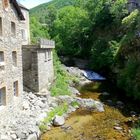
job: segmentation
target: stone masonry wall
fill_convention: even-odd
[[[4,63],[5,61],[4,71],[0,71],[0,88],[6,87],[6,105],[5,107],[1,107],[0,105],[0,118],[9,115],[7,114],[11,112],[9,111],[13,111],[14,108],[19,105],[20,101],[20,98],[23,90],[22,73],[22,64],[21,45],[21,33],[20,26],[19,22],[20,22],[17,14],[15,10],[12,5],[9,4],[9,8],[5,9],[3,7],[2,1],[0,1],[0,16],[2,19],[2,34],[0,37],[0,51],[3,51],[4,53]],[[17,55],[17,67],[14,67],[12,63],[12,51],[16,51]],[[16,81],[18,81],[18,97],[15,97],[14,94],[13,83]],[[16,32],[14,36],[11,32],[11,22],[15,22]]]
[[[24,51],[22,53],[23,57],[23,82],[24,80],[23,84],[26,85],[24,86],[30,88],[32,91],[37,92],[41,91],[44,88],[48,87],[48,86],[52,81],[54,77],[53,61],[52,50],[53,49],[44,48],[40,48],[40,47],[36,45],[37,46],[28,45],[30,46],[23,46],[22,50]],[[51,59],[48,59],[48,51],[50,51]]]
[[[22,53],[23,59],[22,57],[23,61],[22,59],[23,63],[23,82],[24,86],[29,88],[30,89],[34,91],[38,91],[39,90],[38,87],[39,83],[38,85],[38,61],[37,50],[34,48],[25,48],[25,46],[23,46]]]
[[[26,45],[30,44],[30,32],[29,19],[29,11],[21,7],[21,10],[24,16],[25,20],[26,21],[20,21],[20,23],[21,29],[25,31],[25,38],[22,38],[22,45]]]
[[[38,70],[39,82],[39,90],[43,89],[43,88],[48,86],[52,81],[54,79],[54,75],[53,62],[52,49],[41,49],[39,50],[38,51],[38,64],[39,72]],[[51,50],[51,59],[47,59],[49,58],[46,59],[45,57],[49,57],[45,54],[50,50]]]

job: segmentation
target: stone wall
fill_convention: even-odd
[[[25,48],[27,47],[23,46],[22,53],[23,59],[22,57],[23,65],[23,83],[25,87],[27,87],[33,91],[39,91],[38,86],[39,85],[38,82],[38,62],[37,49],[35,48],[31,48],[34,46],[30,47],[32,46]]]
[[[36,92],[40,91],[44,88],[48,87],[49,84],[53,81],[54,75],[53,63],[52,48],[41,48],[41,45],[30,45],[28,46],[23,46],[22,50],[24,51],[22,53],[23,57],[23,79],[25,87],[27,87],[33,91]],[[48,54],[48,52],[49,52],[51,53]],[[49,55],[49,58],[48,56]]]
[[[21,33],[20,20],[12,4],[9,4],[9,7],[5,9],[3,7],[2,1],[0,1],[0,16],[2,19],[2,34],[0,37],[0,51],[3,51],[4,55],[4,63],[5,63],[3,71],[0,71],[0,88],[6,87],[6,107],[4,107],[0,106],[0,117],[1,117],[5,114],[5,116],[8,115],[8,111],[9,113],[11,112],[7,110],[11,110],[12,111],[15,107],[19,105],[18,103],[20,103],[20,98],[23,90],[22,73],[22,66],[21,39]],[[18,81],[18,97],[15,97],[14,94],[13,82]],[[17,67],[13,66],[12,53],[14,51],[15,51],[17,55]],[[14,35],[11,31],[11,23],[12,21],[15,25],[15,33]],[[7,114],[5,113],[4,113],[6,110]]]
[[[26,21],[20,21],[21,30],[24,31],[22,39],[22,45],[25,45],[30,44],[30,32],[29,19],[29,11],[26,9],[21,7],[21,10],[24,16],[25,20]]]
[[[39,69],[38,73],[39,79],[39,90],[41,90],[41,89],[46,87],[53,81],[54,77],[53,61],[52,50],[53,49],[41,49],[39,50],[38,51],[38,67]],[[47,58],[44,57],[47,57],[47,54],[45,54],[49,51],[51,51],[51,59]]]

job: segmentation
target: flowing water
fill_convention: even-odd
[[[113,94],[117,92],[119,92],[111,86],[108,88],[104,83],[93,83],[89,84],[79,88],[81,93],[81,98],[90,98],[101,101],[105,104],[105,112],[100,113],[89,110],[82,108],[71,114],[67,119],[65,125],[61,127],[54,127],[49,131],[45,133],[47,134],[42,135],[41,140],[130,140],[132,139],[130,131],[133,125],[133,124],[137,119],[137,117],[130,115],[132,111],[134,112],[136,108],[133,104],[134,103],[129,103],[129,101],[123,100],[124,104],[125,105],[117,106],[116,103],[118,100],[123,99],[123,96],[119,96],[117,95],[121,93]],[[111,92],[109,96],[103,95],[100,93],[103,91],[109,91],[111,87]]]

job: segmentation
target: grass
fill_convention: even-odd
[[[39,127],[42,132],[45,132],[47,129],[47,124],[51,122],[55,116],[56,115],[61,116],[65,113],[67,112],[68,108],[68,104],[67,103],[63,103],[63,104],[55,108],[47,114],[47,116],[42,122]]]
[[[134,137],[136,140],[140,140],[140,128],[134,128],[133,130],[132,128],[132,133]]]
[[[132,133],[133,137],[137,140],[140,140],[140,121],[138,121],[137,123],[136,121],[135,128],[132,129]]]
[[[80,106],[78,105],[80,104],[76,101],[74,101],[70,104],[74,107]]]
[[[54,51],[54,64],[55,74],[56,78],[54,83],[50,90],[51,90],[51,94],[52,96],[67,95],[71,95],[71,93],[68,87],[69,87],[69,81],[74,81],[72,82],[76,83],[78,82],[77,78],[71,76],[66,72],[68,71],[65,71],[62,67],[61,63],[56,53]]]

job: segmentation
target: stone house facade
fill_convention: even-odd
[[[38,44],[39,45],[27,45],[23,46],[22,50],[23,62],[23,81],[24,85],[30,89],[35,92],[39,92],[40,91],[44,88],[48,87],[49,85],[52,81],[54,76],[53,61],[52,49],[55,48],[55,44],[54,41],[42,39],[41,38]]]
[[[10,111],[12,111],[20,102],[20,98],[23,91],[23,87],[22,68],[22,42],[21,25],[20,23],[25,20],[25,19],[20,8],[15,0],[1,0],[0,3],[0,110],[2,109],[4,111],[5,109],[5,111],[9,109],[8,106],[10,106]],[[0,111],[0,115],[1,116],[5,114],[6,113],[4,113]]]

